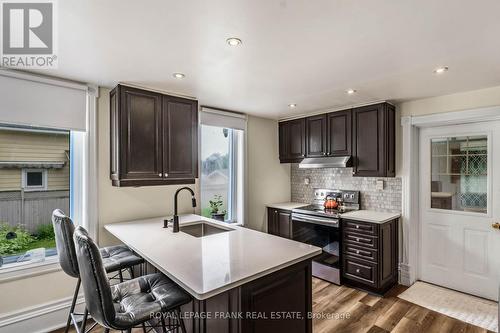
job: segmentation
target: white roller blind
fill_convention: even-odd
[[[205,125],[221,127],[242,130],[246,130],[247,115],[225,111],[205,107],[201,107],[200,120],[201,124]]]
[[[0,70],[0,123],[18,124],[65,129],[86,131],[87,89],[86,85],[48,78],[7,70]]]

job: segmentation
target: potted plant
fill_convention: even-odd
[[[214,199],[209,201],[211,212],[211,217],[216,220],[223,221],[224,221],[226,213],[226,211],[221,209],[223,205],[223,203],[221,195],[214,195]]]

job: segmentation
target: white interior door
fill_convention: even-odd
[[[500,231],[492,227],[493,223],[500,221],[500,122],[490,122],[437,127],[421,129],[420,135],[420,279],[435,284],[494,300],[498,300],[500,262]]]

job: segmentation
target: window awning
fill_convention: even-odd
[[[27,168],[50,169],[60,169],[65,166],[66,162],[62,161],[0,161],[0,168]]]

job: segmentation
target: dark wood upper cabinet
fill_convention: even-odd
[[[305,119],[296,119],[288,121],[279,122],[279,157],[281,162],[283,163],[300,162],[305,156]]]
[[[194,101],[175,97],[163,96],[163,126],[164,130],[163,143],[163,147],[168,147],[168,149],[164,149],[163,159],[164,173],[164,177],[171,179],[193,179],[197,177],[198,171],[197,145],[198,139],[197,103],[192,103]]]
[[[327,134],[328,146],[328,156],[344,156],[351,155],[351,149],[352,137],[351,133],[352,121],[352,110],[347,110],[343,111],[339,111],[330,113],[327,116],[327,125],[328,130]]]
[[[114,186],[138,186],[180,184],[192,184],[197,175],[197,101],[174,97],[140,89],[119,85],[110,92],[110,150],[111,156],[110,177]]]
[[[306,157],[319,157],[327,155],[327,115],[319,115],[315,116],[306,118]]]
[[[352,132],[353,140],[353,151],[354,165],[353,172],[355,176],[382,177],[395,177],[395,107],[387,103],[380,104],[372,105],[353,109],[352,113],[353,121]]]

